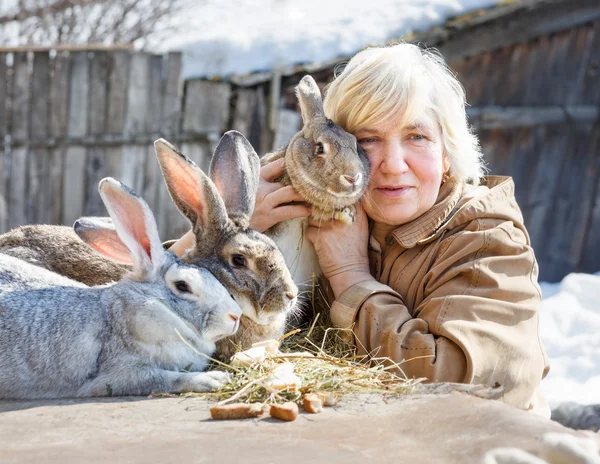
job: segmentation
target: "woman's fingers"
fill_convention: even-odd
[[[268,203],[274,207],[278,207],[284,204],[294,202],[303,202],[304,198],[290,185],[290,186],[281,187],[274,189],[271,193],[267,194],[265,199]],[[274,185],[281,185],[279,184],[271,184]]]
[[[271,162],[261,167],[260,172],[260,177],[265,180],[269,182],[273,182],[277,178],[284,174],[285,168],[284,157],[279,159]]]
[[[310,207],[303,205],[285,205],[276,208],[272,210],[272,215],[276,223],[282,222],[283,221],[300,217],[306,217],[310,215],[311,211]]]

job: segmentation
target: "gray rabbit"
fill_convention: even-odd
[[[146,395],[153,392],[209,391],[227,382],[228,374],[218,371],[202,372],[215,349],[215,342],[238,330],[241,310],[230,294],[209,271],[180,261],[162,247],[152,212],[144,201],[131,190],[114,179],[108,178],[100,182],[99,189],[120,240],[128,248],[133,265],[132,271],[117,283],[91,288],[50,273],[36,266],[6,255],[0,255],[0,275],[7,288],[12,280],[18,287],[0,293],[0,399],[13,398],[23,399],[120,395]],[[19,282],[34,281],[39,277],[38,282],[30,283],[27,289],[18,289]]]
[[[302,116],[303,128],[293,136],[288,145],[272,153],[267,154],[260,160],[263,165],[284,157],[286,172],[278,181],[283,185],[292,185],[312,207],[312,218],[322,222],[335,219],[349,224],[353,222],[356,210],[354,205],[360,200],[366,189],[370,174],[370,165],[367,155],[358,143],[354,135],[347,132],[325,116],[320,89],[310,74],[302,78],[296,89]],[[311,285],[314,275],[317,279],[321,273],[317,256],[313,244],[304,238],[308,222],[308,218],[297,218],[278,223],[264,233],[272,238],[282,252],[285,260],[297,285]]]
[[[240,329],[234,336],[218,341],[217,356],[227,360],[238,347],[247,348],[254,342],[283,336],[288,315],[295,307],[298,292],[281,253],[272,240],[249,227],[249,220],[253,212],[260,166],[259,157],[240,132],[230,131],[223,135],[215,150],[210,169],[210,178],[191,161],[162,139],[155,141],[157,156],[170,194],[175,204],[192,225],[195,243],[182,257],[183,261],[205,267],[217,277],[241,305],[244,314],[240,322]],[[75,223],[74,229],[64,226],[31,225],[19,227],[0,236],[0,252],[19,258],[89,285],[104,284],[118,279],[131,268],[126,264],[131,262],[127,250],[119,240],[110,221],[99,218],[84,218]]]

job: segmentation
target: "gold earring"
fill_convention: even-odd
[[[441,183],[443,184],[448,180],[450,176],[449,176],[448,172],[445,172],[442,177],[442,179]]]

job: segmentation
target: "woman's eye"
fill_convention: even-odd
[[[358,140],[359,144],[366,144],[373,143],[376,141],[374,137],[367,137]]]
[[[246,267],[246,259],[243,255],[239,254],[236,254],[232,255],[231,260],[232,264],[237,267]]]
[[[314,153],[315,155],[319,155],[324,153],[324,148],[322,143],[321,142],[317,142],[314,146]]]
[[[175,284],[174,284],[178,291],[182,292],[183,293],[191,293],[191,290],[187,283],[184,281],[176,281]]]
[[[426,139],[425,135],[421,134],[412,134],[411,137],[412,140],[421,141]]]

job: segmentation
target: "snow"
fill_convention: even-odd
[[[174,20],[178,25],[178,33],[154,47],[157,51],[182,50],[184,59],[183,74],[185,78],[223,76],[268,70],[289,65],[304,63],[317,63],[351,55],[370,44],[380,45],[411,32],[425,31],[442,24],[451,17],[497,4],[499,0],[375,0],[368,2],[361,0],[305,0],[301,2],[289,0],[263,0],[249,1],[223,0],[216,4],[206,4],[188,10]]]
[[[573,401],[586,404],[600,404],[600,274],[568,274],[559,284],[541,283],[543,297],[540,321],[541,337],[552,365],[549,374],[542,382],[541,388],[551,405],[564,401]]]

